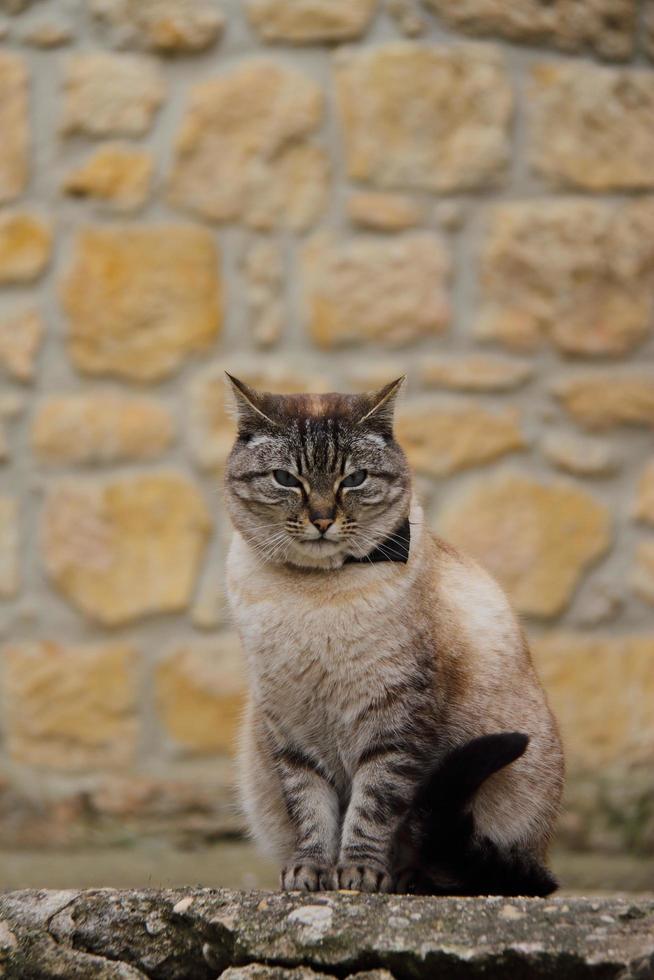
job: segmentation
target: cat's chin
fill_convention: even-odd
[[[345,542],[335,542],[322,539],[318,541],[306,541],[294,543],[292,548],[286,559],[287,563],[299,567],[321,569],[331,569],[341,567],[346,556]]]

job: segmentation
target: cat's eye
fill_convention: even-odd
[[[367,477],[367,470],[361,469],[347,476],[341,483],[341,488],[351,488],[361,486]]]
[[[278,484],[284,487],[292,487],[296,488],[302,486],[301,481],[288,471],[281,469],[277,469],[273,471],[273,477]]]

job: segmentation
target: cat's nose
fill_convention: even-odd
[[[326,532],[333,523],[333,519],[326,517],[317,517],[311,519],[312,524],[323,534]]]

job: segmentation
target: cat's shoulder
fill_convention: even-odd
[[[498,612],[510,610],[509,599],[501,586],[491,574],[471,556],[456,547],[435,533],[431,532],[429,538],[437,588],[440,592],[445,593],[458,605],[482,602],[488,608]]]

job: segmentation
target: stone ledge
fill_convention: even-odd
[[[328,893],[308,895],[202,889],[98,891],[14,891],[0,895],[0,976],[25,980],[47,980],[57,977],[105,980],[213,980],[229,968],[228,980],[305,980],[317,974],[345,978],[377,969],[376,980],[439,980],[514,978],[650,980],[654,977],[654,899],[606,898],[504,899],[456,899]]]

